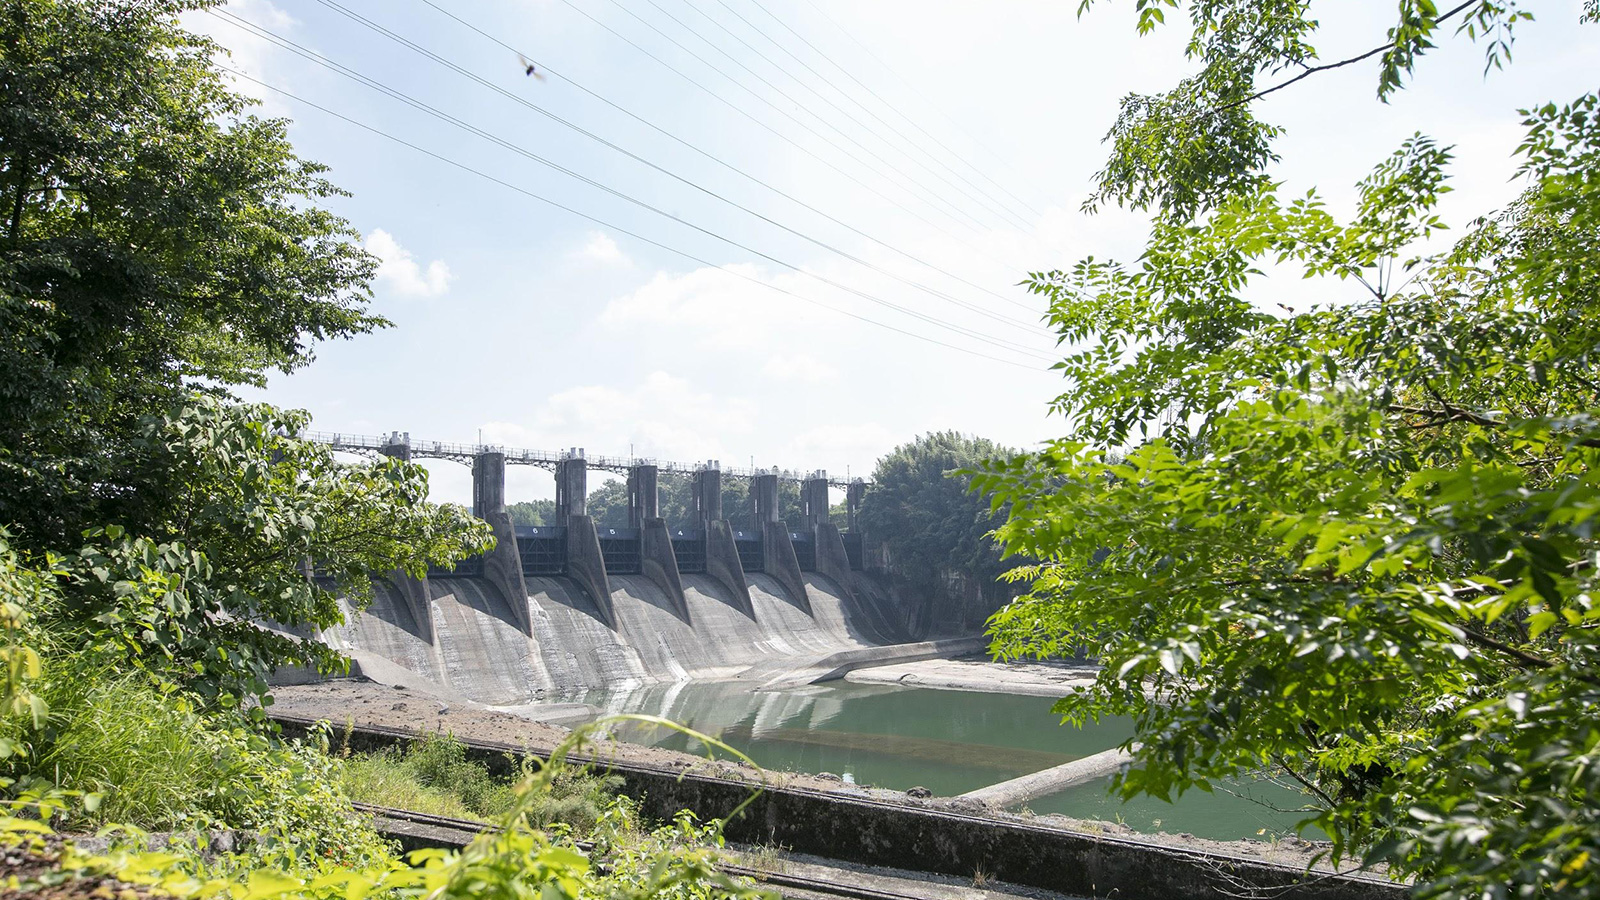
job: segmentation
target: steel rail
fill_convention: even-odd
[[[718,869],[728,875],[749,878],[763,885],[800,890],[813,894],[862,900],[924,900],[924,895],[866,887],[765,869],[724,860],[718,863]],[[356,802],[351,805],[359,812],[372,816],[378,831],[392,837],[397,834],[385,831],[381,820],[404,822],[457,833],[461,837],[455,848],[464,847],[479,835],[500,830],[499,825],[364,803]],[[586,841],[574,841],[572,846],[585,853],[593,852],[594,843]]]

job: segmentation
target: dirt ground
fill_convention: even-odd
[[[360,679],[344,679],[321,683],[278,687],[271,712],[327,721],[336,729],[347,724],[381,726],[452,734],[460,738],[496,741],[521,746],[534,753],[546,753],[571,735],[571,729],[548,721],[537,721],[453,697],[442,697],[415,687],[394,687]],[[1272,841],[1212,841],[1185,834],[1139,833],[1119,823],[1010,813],[967,798],[916,798],[902,792],[845,784],[835,775],[764,771],[736,762],[716,761],[676,751],[605,740],[591,749],[600,758],[752,782],[835,793],[1044,826],[1207,852],[1265,860],[1282,865],[1306,867],[1325,844],[1288,837]],[[570,708],[552,710],[557,717],[569,718],[580,711]]]

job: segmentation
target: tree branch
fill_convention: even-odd
[[[1288,764],[1281,754],[1273,754],[1272,759],[1279,766],[1292,778],[1321,800],[1330,811],[1338,806],[1333,799],[1315,784],[1303,777],[1293,768]]]
[[[1461,422],[1497,430],[1505,429],[1506,425],[1503,421],[1464,409],[1452,406],[1442,401],[1442,408],[1422,407],[1404,404],[1391,403],[1385,408],[1388,412],[1427,417],[1428,421],[1410,424],[1411,428],[1418,429],[1438,427],[1447,424]],[[1575,442],[1576,446],[1600,448],[1600,438],[1585,438]]]
[[[1556,667],[1557,663],[1516,648],[1468,628],[1462,627],[1461,631],[1468,640],[1482,647],[1502,653],[1521,663],[1523,667],[1539,670],[1548,670]],[[1571,676],[1587,683],[1600,687],[1600,678],[1582,672],[1572,671]]]
[[[1361,54],[1332,63],[1308,67],[1300,74],[1286,81],[1254,93],[1244,98],[1215,107],[1206,114],[1210,116],[1244,105],[1286,88],[1314,74],[1344,67],[1368,59],[1393,47],[1393,43],[1386,43]],[[1481,0],[1467,0],[1437,18],[1435,24],[1442,23]]]

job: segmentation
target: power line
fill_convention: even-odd
[[[803,43],[819,56],[874,98],[887,109],[893,112],[938,146],[1035,215],[1043,215],[1040,211],[1012,192],[982,169],[951,148],[864,83],[847,69],[797,31],[764,4],[755,1],[754,6]]]
[[[662,216],[722,242],[828,285],[943,328],[1000,348],[1027,353],[1043,360],[1049,358],[1019,343],[955,324],[867,293],[803,268],[707,229],[525,149],[516,143],[484,130],[319,54],[297,43],[223,10],[207,11],[212,14],[232,21],[277,45],[304,58],[449,124],[653,213]],[[989,316],[988,311],[973,307],[955,298],[947,298],[956,304]],[[1030,327],[1008,319],[997,319],[1025,328]]]
[[[965,227],[985,227],[975,217],[946,200],[923,189],[919,192],[920,184],[909,187],[886,172],[865,161],[774,103],[713,63],[696,53],[618,0],[608,0],[611,4],[645,25],[738,87],[858,163],[886,180],[891,182],[953,221],[960,221],[959,217],[966,217]],[[804,105],[704,37],[651,0],[645,0],[664,15],[742,68],[781,96],[808,112]],[[889,170],[894,168],[876,154],[814,113],[810,113],[814,118],[883,163]],[[570,0],[561,0],[570,7],[577,8]],[[947,209],[940,207],[933,199],[941,200]]]
[[[1031,366],[923,335],[849,311],[761,280],[745,273],[719,266],[704,259],[548,198],[422,147],[238,70],[224,65],[218,65],[224,70],[381,137],[521,194],[669,252],[700,265],[720,271],[819,307],[923,341],[996,362],[1031,370]],[[963,329],[900,308],[895,304],[849,289],[845,289],[891,308],[898,308],[934,325],[962,333]],[[778,261],[779,265],[793,269],[789,264]],[[803,270],[794,269],[802,274],[811,275]]]
[[[371,30],[481,85],[582,135],[677,181],[823,249],[904,284],[984,317],[1035,334],[1043,330],[1039,324],[1022,321],[965,301],[946,292],[901,276],[869,261],[786,225],[673,172],[469,71],[463,67],[385,27],[349,10],[333,0],[318,1]],[[308,53],[320,64],[332,63],[327,58],[263,27],[251,24],[253,28],[274,40],[292,46],[304,56]],[[235,19],[234,14],[224,13]]]
[[[941,195],[907,173],[900,173],[895,165],[804,103],[781,88],[756,71],[695,28],[671,13],[654,0],[644,0],[651,6],[760,82],[883,165],[888,171],[903,174],[908,181],[928,196],[936,199],[957,212],[978,227],[985,227],[984,223],[967,210]],[[609,0],[612,4],[627,9],[619,0]],[[712,23],[722,28],[721,24],[712,19]],[[628,14],[638,17],[631,9]],[[691,5],[691,10],[700,11]],[[735,40],[741,40],[735,35]]]
[[[945,113],[909,81],[900,75],[848,29],[841,25],[824,11],[812,0],[804,0],[820,15],[876,61],[886,71],[927,105],[953,124],[974,143],[987,151],[1015,174],[1022,175],[1005,157],[984,142],[970,131],[957,120]]]
[[[725,25],[696,5],[694,0],[681,1],[736,41],[769,63],[805,89],[857,125],[936,178],[1001,219],[1025,229],[1030,224],[980,189],[989,202],[969,192],[960,185],[940,174],[823,94],[809,81],[797,75],[757,49]],[[715,1],[751,29],[821,80],[823,76],[787,48],[722,0]],[[860,107],[887,127],[889,127],[867,109]],[[847,100],[852,99],[840,92]]]
[[[760,127],[929,227],[954,240],[960,240],[951,232],[855,176],[752,115],[742,107],[713,90],[653,53],[646,48],[568,0],[562,0],[568,7],[657,63]],[[646,21],[645,24],[689,54],[715,70],[714,66]],[[979,249],[978,253],[1001,268],[1014,268],[1010,264],[1000,262]],[[817,133],[782,110],[776,110],[813,134]],[[833,146],[857,162],[851,155],[829,142]],[[438,9],[430,0],[422,0]],[[765,98],[752,94],[765,103]],[[825,136],[815,135],[827,142]]]
[[[541,70],[562,80],[612,108],[707,159],[802,207],[815,214],[905,258],[1012,305],[1033,311],[1033,307],[968,280],[922,258],[907,252],[841,220],[749,173],[629,110],[556,70],[534,56],[506,42],[451,12],[432,0],[418,0],[436,11],[508,51],[524,57],[537,64]]]

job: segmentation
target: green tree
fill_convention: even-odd
[[[364,309],[375,260],[360,249],[358,233],[318,202],[339,194],[319,166],[296,157],[286,137],[287,122],[250,116],[246,99],[228,89],[210,59],[216,45],[181,29],[176,13],[215,4],[198,0],[14,0],[0,12],[0,522],[13,524],[19,547],[61,546],[94,525],[117,522],[132,526],[160,512],[144,505],[151,495],[127,476],[146,469],[134,458],[143,418],[167,414],[197,388],[215,393],[230,384],[262,384],[269,370],[289,371],[310,362],[313,342],[367,332],[386,323]]]
[[[365,311],[374,263],[350,225],[320,205],[339,193],[317,165],[296,157],[286,138],[287,122],[250,116],[248,100],[230,91],[212,62],[215,45],[180,28],[177,14],[215,4],[198,0],[13,0],[0,9],[0,522],[24,559],[62,581],[61,602],[35,611],[38,621],[69,648],[110,651],[165,678],[183,679],[211,695],[265,692],[264,674],[277,665],[336,665],[315,634],[341,618],[336,592],[360,605],[372,572],[412,571],[483,549],[491,538],[463,509],[426,503],[426,471],[403,462],[341,465],[324,448],[299,440],[305,415],[229,402],[227,390],[308,363],[317,341],[360,334],[387,323]]]
[[[597,527],[621,528],[629,526],[629,503],[627,483],[619,479],[609,479],[592,489],[587,497],[586,506],[587,512],[594,520]]]
[[[892,566],[920,591],[936,592],[948,574],[959,573],[987,586],[993,584],[1004,568],[998,547],[989,535],[1006,520],[991,510],[988,498],[969,491],[969,476],[963,472],[987,460],[1008,458],[1013,452],[988,440],[951,431],[928,434],[895,449],[877,461],[871,489],[867,491],[858,514],[861,528],[871,541],[887,544]]]
[[[1000,536],[1008,550],[1042,561],[1024,570],[1032,589],[994,619],[995,652],[1008,657],[1093,646],[1104,666],[1094,686],[1057,705],[1072,721],[1123,713],[1136,722],[1135,764],[1117,780],[1119,791],[1167,797],[1267,766],[1302,782],[1335,849],[1419,878],[1421,897],[1600,897],[1600,622],[1594,525],[1600,509],[1600,386],[1593,377],[1600,326],[1600,106],[1594,94],[1526,111],[1517,202],[1468,223],[1453,246],[1430,248],[1445,224],[1432,211],[1446,184],[1449,150],[1421,136],[1408,140],[1360,183],[1354,216],[1338,221],[1315,194],[1283,198],[1266,172],[1274,130],[1253,118],[1253,100],[1316,70],[1306,3],[1190,3],[1199,73],[1166,95],[1126,100],[1096,198],[1158,210],[1150,241],[1136,266],[1092,260],[1031,277],[1070,353],[1062,367],[1072,386],[1053,402],[1074,432],[1043,450],[991,466],[973,482],[1010,510]],[[1393,92],[1444,27],[1488,40],[1491,67],[1508,60],[1511,28],[1529,17],[1508,3],[1470,2],[1447,12],[1411,0],[1377,51],[1380,96]],[[1271,264],[1338,281],[1348,292],[1339,302],[1297,314],[1244,296]],[[1177,3],[1139,3],[1145,31]]]
[[[507,508],[514,525],[521,526],[555,525],[555,505],[553,500],[544,499],[509,504]]]

